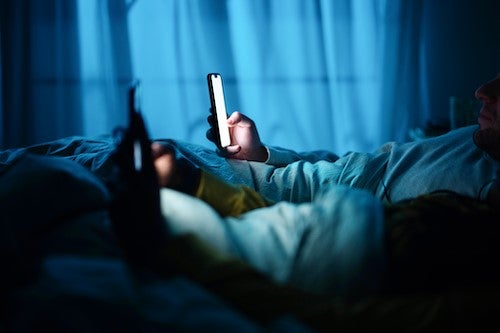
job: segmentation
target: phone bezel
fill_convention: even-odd
[[[209,73],[207,76],[212,113],[215,118],[214,126],[216,127],[217,142],[223,149],[231,144],[230,137],[229,128],[227,124],[227,113],[225,100],[224,87],[221,73]]]

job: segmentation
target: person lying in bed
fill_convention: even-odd
[[[200,180],[182,182],[173,175],[186,176],[176,163],[174,155],[164,148],[155,144],[151,150],[144,129],[139,128],[142,161],[137,169],[134,140],[123,140],[115,156],[119,170],[115,185],[111,189],[113,200],[110,208],[113,228],[132,264],[150,269],[164,277],[181,274],[199,283],[259,322],[265,322],[279,315],[289,314],[319,331],[330,331],[340,328],[356,330],[392,328],[398,331],[417,325],[424,330],[449,325],[452,317],[456,326],[477,325],[477,318],[489,320],[498,307],[495,298],[494,307],[484,306],[485,312],[470,318],[461,315],[464,304],[488,301],[481,293],[467,287],[462,300],[453,290],[466,286],[496,286],[500,274],[495,263],[500,252],[500,229],[495,211],[488,205],[477,200],[449,193],[418,198],[405,202],[386,206],[383,213],[372,210],[358,212],[356,208],[380,207],[380,202],[367,192],[342,186],[332,186],[332,191],[310,203],[299,205],[277,203],[268,208],[254,210],[241,219],[227,221],[226,230],[236,231],[231,226],[291,223],[284,231],[293,233],[293,228],[306,226],[299,244],[304,252],[311,249],[311,243],[319,243],[319,250],[312,257],[293,251],[290,256],[295,267],[301,266],[307,259],[305,274],[314,278],[309,288],[304,288],[294,275],[290,281],[278,283],[260,270],[226,253],[217,251],[215,244],[206,244],[199,236],[174,236],[171,232],[173,216],[161,212],[161,202],[175,197],[166,197],[160,186],[175,187],[189,193],[201,190],[194,185],[203,183],[204,172],[199,172]],[[338,298],[339,293],[315,288],[346,281],[342,279],[352,279],[351,287],[361,287],[360,280],[370,281],[374,284],[385,283],[382,297],[374,296],[364,290],[354,298]],[[363,235],[380,236],[380,248],[366,247],[368,257],[357,264],[368,266],[337,279],[334,273],[343,274],[344,270],[320,271],[323,266],[342,266],[357,256],[356,250],[363,250],[364,243],[373,241]],[[347,221],[339,221],[327,212],[338,198],[338,194],[348,196],[355,194],[356,204]],[[284,207],[295,208],[293,216],[265,221],[265,210]],[[252,235],[252,230],[247,228],[244,238],[251,238],[251,247],[257,250],[264,245]],[[210,179],[214,186],[227,186],[226,191],[239,193],[241,188],[228,185],[217,179]],[[213,223],[213,217],[205,210],[200,213],[199,225]],[[258,197],[258,193],[248,190],[243,197]],[[385,256],[388,261],[388,270],[380,260],[379,256]],[[361,238],[354,237],[351,227],[360,231]],[[284,237],[267,229],[274,239]],[[193,198],[191,209],[200,209]],[[332,248],[340,255],[334,258],[330,254]],[[364,213],[365,222],[358,220]],[[336,235],[329,230],[341,230]],[[267,253],[270,261],[274,253]]]
[[[483,104],[478,120],[479,126],[470,126],[458,129],[438,137],[403,144],[392,142],[386,143],[373,153],[352,152],[340,157],[324,151],[305,153],[298,153],[282,148],[265,146],[260,139],[255,123],[248,117],[236,111],[228,119],[232,145],[220,152],[229,158],[263,162],[262,166],[257,163],[251,165],[254,176],[252,181],[260,194],[270,202],[288,201],[297,203],[311,201],[328,186],[335,184],[365,189],[386,202],[397,202],[437,191],[450,191],[481,200],[493,199],[498,191],[493,189],[500,173],[500,75],[476,89],[475,95]],[[212,204],[218,205],[211,197],[219,197],[214,193],[203,193],[203,189],[215,187],[206,185],[213,181],[212,177],[194,167],[185,162],[178,168],[164,165],[177,163],[173,157],[165,157],[172,152],[159,144],[153,144],[153,150],[157,160],[156,165],[161,175],[162,186],[171,187],[170,179],[190,179],[191,183],[183,187],[188,193],[200,195]],[[265,204],[249,190],[242,187],[241,196],[249,196],[249,207],[242,210]],[[183,170],[183,175],[169,176],[173,169]],[[212,128],[207,133],[208,138],[214,142]],[[236,206],[234,214],[239,213],[241,209]],[[213,125],[213,120],[209,116],[209,123]],[[270,170],[269,165],[275,166]]]
[[[385,144],[378,154],[354,153],[327,161],[318,159],[313,163],[301,160],[295,161],[300,155],[287,150],[264,147],[252,120],[239,113],[233,114],[228,121],[231,126],[234,146],[228,147],[228,152],[235,158],[272,162],[273,152],[291,162],[278,164],[269,174],[261,174],[269,171],[264,163],[252,163],[257,191],[244,186],[229,184],[182,159],[176,159],[173,149],[154,142],[152,148],[155,165],[161,187],[176,189],[201,199],[217,210],[221,216],[236,216],[238,223],[223,224],[238,236],[238,249],[231,251],[266,272],[272,272],[275,280],[289,281],[293,278],[297,284],[319,290],[332,290],[342,283],[333,282],[341,269],[352,273],[341,282],[348,284],[339,289],[371,288],[351,282],[353,276],[372,275],[375,286],[384,266],[383,231],[387,212],[409,200],[431,193],[445,193],[446,201],[452,202],[446,209],[458,211],[462,200],[490,201],[493,207],[499,207],[497,172],[499,164],[495,144],[500,128],[496,116],[500,111],[498,99],[500,77],[478,88],[476,95],[484,104],[479,120],[480,126],[467,127],[437,138],[403,144]],[[331,276],[320,283],[304,275],[308,269],[325,270],[316,276]],[[204,230],[203,225],[209,224],[206,217],[195,230]],[[299,253],[315,253],[297,259],[293,255]],[[318,265],[313,259],[321,255],[324,265]],[[263,251],[267,249],[286,249],[280,258],[279,251]],[[340,269],[340,264],[346,257],[350,264]],[[259,241],[260,247],[251,246]],[[251,214],[246,213],[264,207]],[[334,230],[345,232],[341,235]],[[386,202],[381,206],[380,199]],[[381,187],[383,194],[377,192]]]

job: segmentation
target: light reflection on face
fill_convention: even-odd
[[[500,73],[496,78],[482,85],[476,90],[475,94],[476,98],[482,102],[482,108],[481,108],[478,120],[481,129],[485,129],[490,128],[494,129],[500,133]]]
[[[482,106],[478,118],[479,127],[474,136],[474,140],[477,146],[488,153],[493,158],[500,161],[500,73],[492,80],[482,85],[476,90],[475,95],[478,100],[482,102]]]

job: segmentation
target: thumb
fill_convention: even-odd
[[[241,126],[243,125],[244,126],[249,122],[249,118],[244,115],[238,111],[234,111],[227,120],[228,125],[233,127],[237,125]]]
[[[232,146],[228,146],[225,148],[227,152],[228,153],[232,155],[236,154],[241,151],[241,146],[239,145],[230,145]]]

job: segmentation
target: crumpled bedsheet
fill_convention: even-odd
[[[194,233],[214,247],[244,260],[272,277],[275,281],[288,283],[310,291],[336,293],[354,292],[359,293],[376,291],[385,270],[383,238],[383,211],[380,203],[366,192],[345,187],[333,186],[313,202],[298,205],[282,202],[268,208],[259,209],[235,218],[221,218],[209,207],[199,200],[168,189],[161,190],[162,208],[171,229],[176,233]],[[21,149],[0,153],[0,164],[5,170],[14,158],[26,152],[61,157],[75,161],[105,181],[109,176],[112,164],[109,158],[115,146],[111,137],[92,139],[78,137],[70,137]],[[259,163],[224,159],[206,147],[174,140],[163,140],[176,148],[178,154],[231,183],[253,187],[253,173],[255,168],[273,168]]]
[[[115,331],[126,332],[148,331],[181,332],[227,331],[250,332],[285,332],[291,330],[308,333],[308,328],[287,316],[280,317],[265,326],[254,322],[194,282],[181,276],[161,279],[153,275],[137,275],[127,263],[112,233],[107,208],[109,193],[100,179],[79,164],[70,160],[83,158],[91,164],[84,165],[104,173],[106,159],[97,160],[108,155],[111,150],[99,144],[96,150],[88,149],[83,156],[72,150],[61,151],[57,148],[69,142],[63,140],[45,146],[36,155],[32,153],[41,147],[0,152],[0,244],[3,272],[0,276],[0,290],[3,315],[0,324],[0,331],[24,332],[39,331],[103,332]],[[77,149],[83,149],[86,143],[78,140]],[[63,154],[66,158],[54,158]]]
[[[73,137],[24,148],[0,151],[0,254],[3,264],[0,282],[4,314],[0,323],[0,331],[39,331],[104,332],[171,331],[190,332],[208,331],[267,332],[309,332],[308,328],[289,316],[279,317],[264,327],[252,321],[197,284],[181,276],[161,280],[150,275],[138,276],[132,272],[112,234],[106,209],[107,192],[100,182],[106,181],[112,166],[109,158],[114,148],[114,141],[107,137],[94,139]],[[365,192],[341,187],[332,187],[313,202],[293,206],[294,216],[286,216],[290,203],[281,203],[267,209],[258,209],[238,218],[221,219],[209,206],[199,200],[169,189],[161,190],[162,207],[172,232],[179,234],[194,233],[214,247],[242,258],[279,281],[286,281],[310,290],[329,290],[335,292],[354,289],[364,292],[377,289],[379,275],[385,266],[383,251],[380,247],[382,228],[381,205]],[[467,328],[474,330],[497,325],[499,291],[497,286],[479,285],[474,288],[454,289],[428,293],[379,297],[362,297],[352,300],[333,297],[324,312],[334,314],[326,318],[327,327],[350,331],[368,330],[393,331],[448,331]],[[173,140],[167,140],[184,156],[231,183],[252,186],[252,163],[241,161],[226,161],[210,149]],[[59,156],[63,159],[40,157],[35,155]],[[26,178],[30,173],[38,176],[30,180]]]

